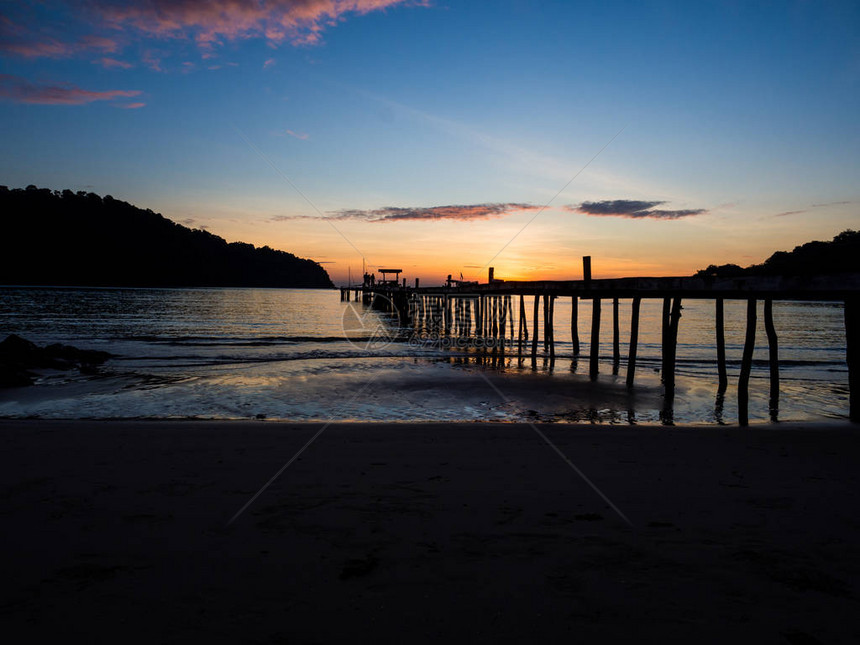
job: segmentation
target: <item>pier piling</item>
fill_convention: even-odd
[[[755,341],[756,321],[757,317],[756,308],[756,298],[749,298],[747,304],[746,331],[738,387],[738,424],[746,427],[749,423],[748,411],[749,403],[749,382]]]
[[[641,298],[635,297],[632,302],[631,313],[631,328],[626,383],[627,387],[632,387],[634,383],[638,346],[639,318],[640,314]]]
[[[661,326],[661,380],[665,383],[666,374],[668,369],[668,353],[670,319],[671,303],[671,298],[664,297],[662,305]]]
[[[674,393],[676,360],[677,352],[677,342],[679,323],[681,316],[681,297],[675,297],[672,302],[671,311],[669,318],[666,340],[666,346],[664,347],[665,367],[666,370],[663,379],[667,397],[671,397]]]
[[[617,375],[620,362],[620,341],[619,337],[620,333],[619,328],[619,300],[616,296],[612,301],[613,307],[613,373]]]
[[[844,313],[846,336],[846,354],[849,376],[849,419],[856,423],[860,422],[860,297],[853,297],[845,300],[844,307]]]
[[[590,356],[589,373],[592,380],[597,378],[598,372],[599,339],[600,327],[601,305],[600,298],[593,298],[593,309],[592,318],[591,337],[589,350]]]
[[[780,378],[779,375],[779,362],[778,339],[773,320],[773,300],[769,298],[764,301],[764,323],[768,341],[769,357],[770,386],[769,403],[769,410],[771,421],[776,422],[778,418]]]
[[[723,298],[717,298],[715,307],[716,345],[718,369],[718,394],[722,394],[726,391],[728,383],[726,365],[725,337],[724,326],[724,302]]]

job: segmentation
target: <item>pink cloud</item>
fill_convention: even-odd
[[[137,109],[145,107],[146,103],[140,102],[133,102],[135,103],[130,103],[116,106],[125,109]]]
[[[349,14],[362,15],[400,5],[426,5],[423,0],[275,0],[267,2],[256,0],[234,0],[222,3],[205,3],[198,0],[151,0],[147,2],[121,3],[101,0],[97,3],[99,15],[107,25],[119,30],[133,29],[145,35],[161,38],[193,38],[201,49],[208,50],[223,40],[231,40],[262,37],[275,46],[287,41],[295,45],[307,45],[319,43],[325,29],[335,25]]]
[[[5,17],[0,17],[0,32],[4,40],[0,44],[0,51],[26,58],[65,58],[84,53],[94,51],[105,53],[113,53],[119,50],[119,44],[116,39],[97,35],[87,35],[73,41],[60,40],[54,37],[35,31],[16,23]]]
[[[148,50],[143,53],[141,57],[142,62],[153,71],[160,72],[164,71],[160,64],[162,59],[160,54]]]
[[[137,90],[118,90],[96,91],[82,89],[70,84],[57,84],[53,85],[33,83],[21,78],[9,75],[0,75],[0,98],[20,103],[33,104],[68,105],[81,105],[99,101],[138,96],[143,92]]]
[[[286,134],[298,139],[303,140],[309,140],[309,134],[300,132],[296,132],[288,129],[285,130]]]
[[[320,44],[326,30],[353,16],[388,10],[395,7],[427,6],[430,0],[224,0],[220,2],[203,2],[199,0],[91,0],[81,3],[70,0],[42,0],[46,10],[41,14],[29,11],[24,3],[0,16],[0,52],[26,58],[68,58],[88,53],[114,54],[133,39],[138,41],[144,53],[140,61],[154,71],[163,71],[162,62],[167,54],[146,55],[154,49],[153,41],[177,40],[195,45],[203,61],[215,57],[217,49],[226,42],[248,39],[263,39],[274,48],[286,43],[298,46]],[[116,58],[104,57],[101,63],[107,67],[125,68]]]
[[[268,58],[263,64],[262,69],[266,69],[276,64],[276,60],[273,58]]]
[[[79,43],[79,47],[102,51],[108,53],[114,53],[119,50],[119,45],[116,40],[102,36],[88,35],[80,39]]]
[[[131,63],[107,57],[104,57],[95,62],[100,63],[103,67],[108,68],[117,68],[128,69],[134,66]]]

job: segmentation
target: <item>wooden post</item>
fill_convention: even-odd
[[[523,331],[524,342],[528,344],[529,336],[529,332],[527,324],[527,315],[524,302],[524,297],[521,293],[520,300],[520,315],[522,323]]]
[[[505,327],[508,320],[507,304],[503,295],[502,300],[499,304],[499,341],[500,343],[499,348],[504,354],[505,348]]]
[[[662,357],[661,376],[661,380],[665,381],[668,364],[667,362],[668,356],[669,333],[670,319],[671,298],[663,298],[661,322],[661,337],[662,341],[661,348]]]
[[[724,303],[723,298],[716,298],[716,310],[715,314],[716,320],[716,342],[718,369],[718,377],[719,381],[718,388],[718,393],[723,393],[726,391],[728,382],[727,378],[726,363],[725,338],[724,327]]]
[[[580,343],[578,333],[578,297],[573,295],[571,303],[571,334],[573,353],[575,356],[580,354]]]
[[[844,310],[846,337],[846,358],[849,375],[849,417],[852,422],[860,422],[860,297],[847,298],[844,304]]]
[[[664,385],[667,393],[674,394],[678,328],[681,315],[681,298],[676,296],[673,300],[672,305],[668,330],[666,353],[666,371],[664,375]]]
[[[599,334],[601,309],[601,303],[599,298],[593,298],[593,306],[590,351],[590,377],[594,380],[598,374]]]
[[[533,316],[533,328],[532,349],[531,354],[533,359],[536,357],[539,332],[538,319],[540,297],[537,293],[534,295]]]
[[[556,296],[550,294],[549,299],[549,311],[547,331],[550,341],[549,347],[550,349],[550,358],[552,362],[555,358],[554,339],[554,301]]]
[[[543,297],[543,312],[544,334],[543,342],[544,344],[544,351],[547,352],[549,348],[550,331],[548,322],[549,320],[549,296],[545,294]]]
[[[591,282],[591,256],[583,256],[583,281],[587,283]]]
[[[774,422],[778,420],[779,395],[779,375],[778,340],[773,321],[773,300],[769,298],[764,301],[764,321],[765,329],[768,341],[769,355],[770,388],[769,403],[770,420]]]
[[[617,370],[617,366],[620,362],[619,317],[619,300],[617,297],[613,299],[613,361],[615,365],[615,369]]]
[[[626,383],[628,387],[632,387],[634,383],[634,378],[636,366],[638,343],[639,317],[640,313],[641,298],[635,297],[632,302],[631,325],[631,330],[629,352],[628,362]]]
[[[748,414],[749,394],[749,382],[755,341],[756,319],[756,298],[750,298],[747,302],[747,311],[746,332],[740,374],[738,384],[738,422],[740,426],[747,426],[749,422]]]
[[[518,339],[518,354],[521,355],[522,353],[523,340],[524,322],[524,298],[523,294],[520,294],[519,311]]]

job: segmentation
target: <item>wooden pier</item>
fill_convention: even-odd
[[[662,361],[661,374],[667,410],[671,410],[674,393],[677,340],[683,299],[714,300],[718,399],[722,397],[728,385],[725,348],[724,300],[746,300],[746,331],[738,385],[738,424],[748,425],[749,384],[755,340],[758,300],[764,301],[764,322],[769,352],[771,418],[775,421],[779,397],[779,368],[778,339],[773,320],[773,301],[839,301],[844,302],[847,362],[849,375],[849,418],[860,423],[860,273],[809,277],[680,277],[591,279],[591,257],[583,258],[583,280],[558,281],[505,281],[494,278],[494,268],[489,268],[487,284],[448,279],[442,287],[422,287],[416,277],[414,287],[399,279],[400,269],[387,269],[378,283],[365,276],[364,285],[341,288],[341,300],[361,300],[364,304],[398,314],[402,326],[432,331],[443,337],[473,338],[475,345],[500,357],[513,350],[520,358],[529,353],[534,362],[541,344],[544,358],[555,360],[554,321],[554,301],[559,297],[571,298],[571,337],[574,356],[580,355],[578,323],[579,300],[591,301],[592,310],[589,352],[589,373],[592,379],[598,376],[602,301],[612,303],[612,369],[617,374],[620,362],[619,299],[632,300],[626,381],[629,388],[634,386],[638,347],[639,315],[642,298],[662,299]],[[534,296],[530,333],[523,297]],[[519,296],[519,320],[513,321],[512,299]],[[541,322],[544,332],[540,342]]]

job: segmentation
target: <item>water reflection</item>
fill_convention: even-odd
[[[415,408],[428,407],[426,418],[522,419],[499,408],[485,409],[468,401],[468,395],[451,384],[473,383],[486,389],[470,370],[493,370],[505,395],[518,396],[523,407],[539,407],[542,420],[604,420],[609,423],[642,423],[733,422],[733,411],[724,411],[726,400],[733,406],[733,391],[713,397],[717,383],[713,301],[689,301],[679,333],[677,399],[660,399],[660,301],[643,301],[635,386],[627,390],[619,373],[629,348],[621,342],[621,361],[613,361],[610,333],[594,349],[584,342],[582,356],[576,357],[569,325],[571,306],[565,298],[557,301],[555,334],[548,352],[545,338],[524,333],[520,350],[516,308],[505,317],[505,348],[484,337],[478,347],[474,306],[459,307],[450,326],[455,333],[440,337],[450,342],[463,341],[464,346],[444,346],[441,341],[415,342],[412,326],[380,350],[369,346],[368,328],[345,329],[343,310],[350,304],[363,314],[363,303],[340,303],[337,292],[265,289],[48,289],[0,288],[0,330],[16,333],[43,345],[56,342],[115,353],[118,357],[108,367],[125,388],[110,397],[74,399],[74,408],[56,414],[113,415],[208,414],[221,409],[224,416],[240,416],[248,407],[261,410],[272,418],[326,418],[338,408],[329,395],[334,388],[349,388],[384,369],[399,374],[403,361],[415,361],[414,397],[407,406],[402,402],[403,380],[391,378],[391,398],[361,397],[350,419],[418,418]],[[750,418],[754,420],[845,418],[849,406],[842,306],[825,303],[774,303],[774,321],[780,336],[781,396],[768,397],[766,338],[757,338],[751,386]],[[743,338],[743,303],[726,302],[726,352],[730,383],[736,378]],[[434,374],[437,391],[452,390],[450,400],[467,412],[429,410],[424,373]],[[628,338],[629,302],[621,301],[621,339]],[[602,357],[599,376],[589,380],[590,354]],[[417,312],[431,329],[441,328],[428,309]],[[396,326],[396,317],[375,310],[368,315]],[[222,380],[216,375],[221,372],[247,373],[247,379]],[[581,309],[579,329],[590,327],[590,308]],[[142,400],[147,387],[157,387],[160,396]],[[37,407],[5,407],[28,415]],[[434,362],[443,358],[458,370]],[[300,402],[312,412],[297,412]],[[83,385],[97,387],[96,381],[84,380]]]
[[[713,417],[715,422],[720,425],[726,425],[723,417],[725,398],[725,391],[722,389],[718,389],[715,400]]]

